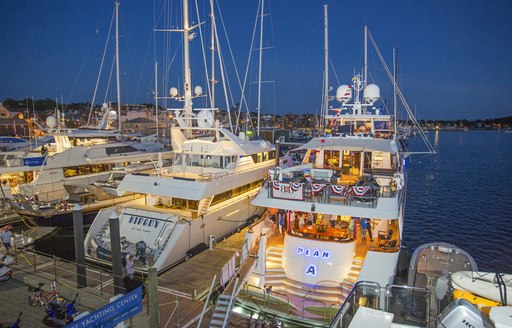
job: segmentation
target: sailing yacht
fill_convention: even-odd
[[[160,166],[154,169],[126,175],[117,188],[120,192],[144,193],[144,198],[117,207],[101,210],[88,231],[85,242],[89,260],[111,265],[112,257],[110,238],[109,216],[118,215],[119,219],[122,252],[124,256],[131,253],[135,256],[135,267],[144,272],[152,266],[160,272],[205,249],[207,245],[223,238],[250,223],[263,212],[251,202],[258,192],[267,173],[276,164],[276,153],[274,145],[262,140],[250,140],[243,133],[236,135],[229,130],[222,128],[214,116],[215,108],[204,108],[194,111],[192,107],[192,87],[189,60],[189,33],[193,28],[188,27],[188,3],[183,1],[184,28],[180,30],[183,34],[184,52],[184,95],[179,97],[177,88],[171,88],[171,96],[184,102],[184,108],[174,109],[174,116],[178,126],[170,128],[173,153],[172,166]],[[194,87],[194,96],[201,96],[201,87]]]

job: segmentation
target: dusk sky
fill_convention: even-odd
[[[266,11],[264,45],[273,48],[265,51],[263,62],[263,80],[276,81],[263,86],[263,113],[318,113],[321,105],[323,69],[323,4],[328,3],[329,12],[330,84],[334,92],[339,84],[348,84],[354,73],[363,70],[363,27],[367,24],[387,62],[391,67],[393,46],[399,46],[399,83],[411,108],[416,108],[417,119],[445,119],[449,120],[498,118],[512,115],[512,0],[434,0],[428,1],[382,0],[360,1],[270,0],[265,2]],[[26,97],[62,99],[66,102],[91,102],[113,11],[114,1],[96,0],[2,0],[0,4],[0,45],[0,102],[7,98],[22,99]],[[181,27],[181,14],[174,4],[165,12],[163,0],[140,1],[120,1],[120,34],[121,98],[123,103],[154,103],[154,61],[159,62],[159,94],[173,86],[182,88],[181,43],[180,34],[155,32],[153,28]],[[240,78],[244,76],[258,4],[258,0],[218,0]],[[382,96],[391,108],[392,96],[390,83],[374,50],[369,48],[369,76],[381,87]],[[113,33],[106,57],[96,103],[115,100],[115,77],[107,88],[114,52]],[[206,90],[199,35],[192,44],[193,57],[192,72],[193,85],[200,85]],[[223,31],[219,34],[225,61],[229,63],[228,73],[234,99],[241,98]],[[209,1],[199,0],[201,19],[208,21]],[[256,87],[252,83],[247,95],[251,100],[251,110],[255,110]],[[253,64],[250,81],[257,81]],[[163,19],[166,15],[173,17],[170,24]],[[203,100],[196,100],[194,105],[203,107]],[[195,18],[195,6],[190,2],[191,12]],[[168,107],[180,107],[169,102]],[[167,49],[162,45],[169,39]],[[219,91],[216,98],[223,98]]]

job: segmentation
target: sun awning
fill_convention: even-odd
[[[396,142],[391,139],[381,139],[359,138],[333,137],[320,137],[311,139],[309,142],[295,149],[295,151],[302,150],[308,150],[312,149],[319,150],[319,149],[326,150],[341,150],[364,151],[370,152],[371,151],[375,151],[393,153],[398,153],[398,148]]]

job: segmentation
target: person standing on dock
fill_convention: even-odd
[[[126,258],[126,267],[125,265],[126,270],[126,274],[132,281],[134,278],[134,265],[133,256],[132,254],[128,254]]]
[[[9,251],[11,246],[11,242],[12,232],[9,230],[13,227],[10,225],[7,226],[3,228],[5,229],[0,233],[0,238],[5,249],[7,254]]]

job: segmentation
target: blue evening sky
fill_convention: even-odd
[[[263,84],[262,113],[319,113],[321,101],[323,66],[323,3],[329,4],[330,84],[334,91],[338,85],[335,74],[342,84],[349,83],[354,73],[361,71],[363,64],[363,27],[367,24],[387,62],[391,67],[393,46],[399,46],[399,83],[409,104],[419,119],[486,119],[512,115],[512,0],[434,0],[426,1],[385,0],[342,1],[286,0],[270,0],[265,2],[266,11],[264,45],[273,48],[263,52],[263,80],[275,82]],[[1,0],[0,5],[0,101],[9,98],[20,99],[25,97],[62,99],[66,102],[91,102],[113,11],[114,0]],[[133,0],[120,2],[120,31],[121,97],[123,103],[154,103],[154,62],[158,60],[159,94],[173,85],[182,89],[181,44],[179,34],[153,32],[154,28],[182,27],[178,4],[165,5],[162,0],[147,1]],[[258,0],[218,0],[241,81],[244,77]],[[115,77],[108,84],[114,55],[112,33],[95,102],[115,101]],[[369,49],[369,70],[372,80],[381,86],[382,95],[390,108],[392,101],[390,83],[374,50]],[[192,43],[192,77],[194,85],[200,85],[206,90],[199,35]],[[240,99],[240,93],[223,31],[219,31],[233,99]],[[256,86],[250,82],[247,93],[252,111],[256,108]],[[207,20],[209,1],[199,0],[201,20]],[[249,81],[257,81],[255,63],[250,68]],[[216,94],[219,106],[225,108],[221,91]],[[204,100],[197,99],[195,105],[202,108]],[[171,17],[172,23],[165,23],[165,17]],[[215,79],[221,80],[218,67]],[[168,102],[167,107],[181,106]],[[195,17],[195,6],[189,4]]]

